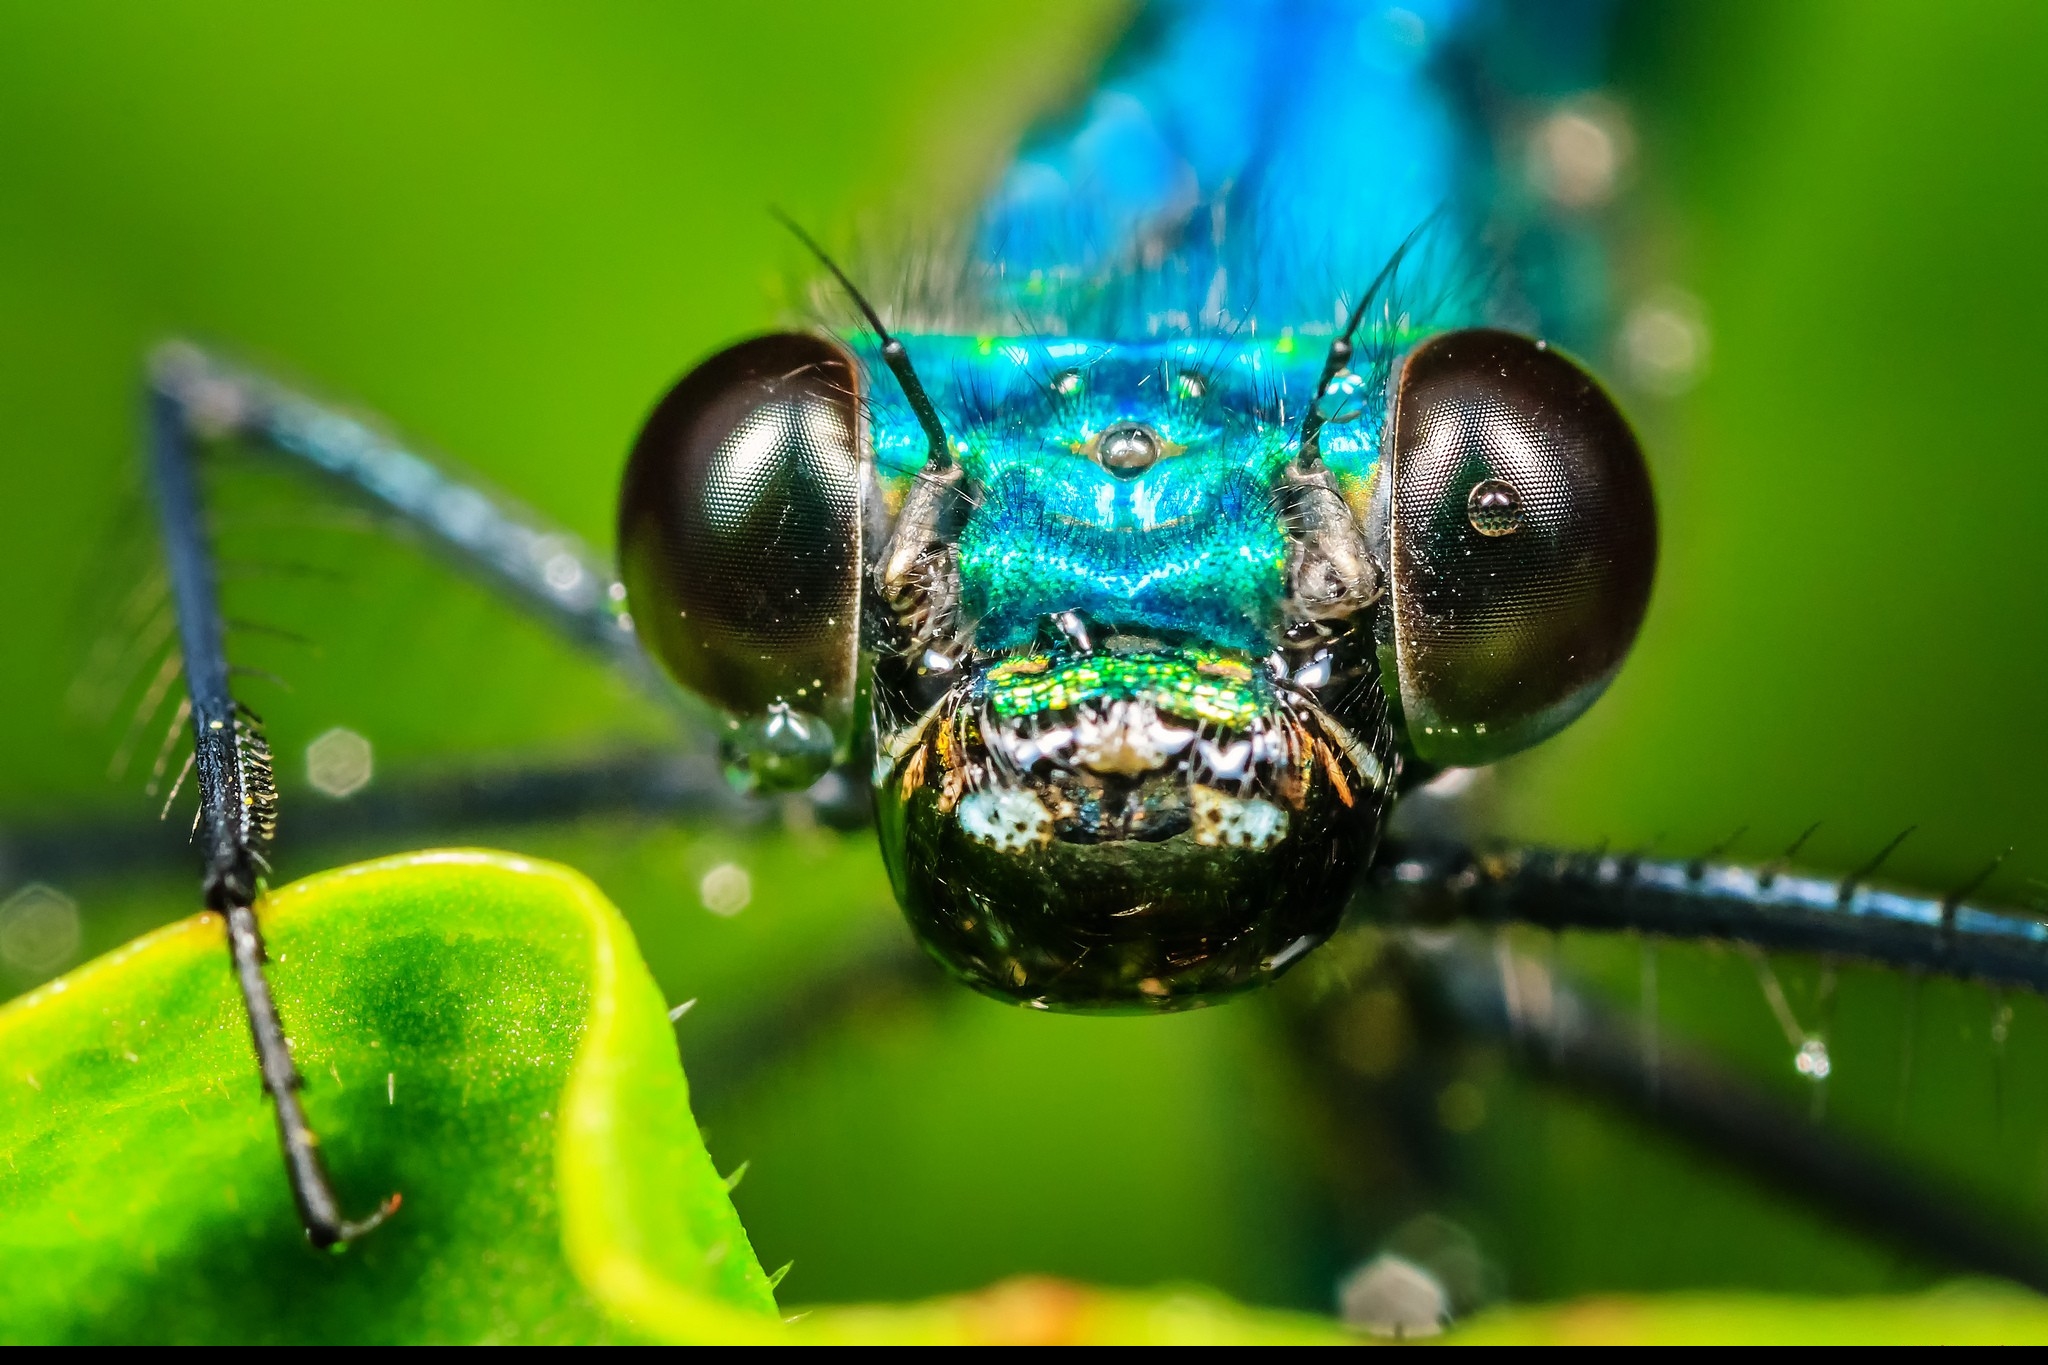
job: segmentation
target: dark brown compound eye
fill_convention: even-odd
[[[854,362],[839,346],[816,337],[782,333],[740,343],[702,362],[661,399],[635,445],[622,485],[619,519],[621,570],[638,637],[678,682],[735,715],[726,751],[745,779],[770,788],[808,785],[843,751],[851,729],[858,636],[862,520],[857,389]]]
[[[1408,746],[1424,762],[1456,766],[1491,762],[1548,737],[1588,707],[1621,665],[1645,614],[1656,558],[1656,518],[1648,475],[1637,441],[1609,397],[1579,366],[1538,342],[1503,332],[1475,329],[1436,336],[1409,353],[1398,376],[1392,427],[1391,610],[1393,653],[1389,690],[1397,688]]]

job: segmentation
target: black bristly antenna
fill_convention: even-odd
[[[160,373],[148,394],[147,429],[189,700],[180,715],[190,717],[200,807],[194,831],[204,854],[203,900],[226,921],[228,943],[264,1085],[273,1103],[292,1193],[307,1235],[317,1248],[345,1243],[371,1230],[399,1206],[395,1194],[369,1217],[355,1222],[343,1216],[297,1093],[302,1083],[264,969],[267,957],[254,905],[260,894],[275,825],[276,791],[260,720],[232,697],[214,559],[203,516],[195,465],[197,450],[186,403],[176,391],[176,374]]]
[[[1313,394],[1304,413],[1298,447],[1300,464],[1305,468],[1313,467],[1320,459],[1316,441],[1324,421],[1321,404],[1334,378],[1349,365],[1354,352],[1353,339],[1366,313],[1416,242],[1441,214],[1439,210],[1433,212],[1414,228],[1393,252],[1350,312],[1344,329],[1332,343]]]
[[[771,208],[768,212],[797,239],[838,281],[881,341],[881,356],[900,386],[928,440],[927,472],[938,473],[952,465],[952,451],[938,414],[912,364],[905,345],[886,329],[877,311],[837,263],[823,249],[800,225],[779,209]]]

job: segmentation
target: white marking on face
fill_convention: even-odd
[[[1225,747],[1206,740],[1200,741],[1198,753],[1209,774],[1215,778],[1227,780],[1243,780],[1251,773],[1252,743],[1247,739],[1240,739]]]
[[[979,791],[966,796],[957,807],[957,818],[961,827],[970,837],[1004,852],[1020,852],[1048,843],[1052,837],[1053,817],[1038,799],[1029,793],[1013,789]]]
[[[1147,704],[1122,701],[1113,703],[1099,715],[1083,713],[1073,728],[1073,756],[1076,763],[1097,773],[1136,776],[1160,769],[1174,756],[1186,749],[1194,740],[1193,731],[1163,722],[1154,708]]]
[[[1021,770],[1029,770],[1040,758],[1058,755],[1067,748],[1073,737],[1073,732],[1065,726],[1055,726],[1029,734],[1019,733],[1000,726],[988,732],[1013,764]]]
[[[1271,846],[1285,836],[1289,821],[1287,813],[1276,805],[1256,798],[1239,798],[1209,786],[1195,785],[1190,788],[1192,831],[1195,842],[1206,846],[1259,849]]]

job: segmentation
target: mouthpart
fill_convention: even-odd
[[[1331,932],[1378,836],[1392,753],[1384,728],[1365,743],[1253,657],[1206,647],[1021,654],[974,673],[884,751],[877,772],[878,811],[899,898],[928,950],[969,985],[1004,998],[1056,1009],[1182,1009],[1277,974]]]

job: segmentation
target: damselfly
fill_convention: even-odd
[[[962,304],[961,291],[994,289],[1002,305],[986,327],[969,328],[954,341],[914,334],[909,307],[898,313],[899,300],[885,277],[866,285],[891,316],[890,326],[910,338],[910,354],[934,391],[937,428],[945,441],[969,439],[1012,421],[1017,410],[1005,396],[1014,375],[1047,413],[1061,411],[1051,397],[1071,399],[1071,433],[1061,429],[1062,459],[1087,461],[1093,487],[1156,494],[1166,471],[1217,438],[1202,403],[1223,404],[1224,417],[1246,420],[1256,411],[1277,442],[1276,452],[1301,469],[1302,424],[1345,305],[1364,304],[1382,372],[1363,365],[1339,370],[1338,399],[1354,402],[1329,408],[1331,425],[1374,434],[1358,446],[1368,463],[1379,454],[1385,372],[1399,372],[1414,349],[1450,322],[1495,320],[1505,308],[1526,330],[1541,318],[1540,304],[1563,307],[1593,291],[1598,279],[1574,272],[1575,251],[1599,246],[1598,234],[1557,199],[1537,197],[1505,222],[1467,211],[1468,194],[1489,198],[1462,178],[1468,173],[1497,174],[1512,158],[1469,157],[1462,139],[1487,132],[1493,125],[1465,122],[1465,108],[1449,96],[1436,96],[1447,62],[1463,53],[1473,70],[1497,77],[1485,47],[1460,49],[1460,15],[1417,8],[1345,17],[1359,26],[1359,47],[1321,38],[1289,27],[1297,18],[1282,11],[1211,20],[1242,40],[1238,61],[1262,62],[1260,42],[1276,47],[1271,71],[1291,73],[1305,90],[1351,89],[1325,63],[1354,60],[1375,74],[1370,98],[1388,98],[1389,108],[1324,113],[1313,98],[1286,102],[1289,111],[1275,126],[1289,137],[1274,145],[1258,143],[1259,161],[1248,156],[1205,179],[1202,171],[1179,177],[1171,162],[1154,196],[1113,214],[1110,228],[1079,222],[1078,239],[1096,258],[1068,260],[1064,243],[1037,268],[1069,300],[1050,310],[1034,292],[1029,252],[1013,243],[992,246],[981,259],[1014,267],[993,282],[970,272],[940,302]],[[1303,818],[1303,808],[1212,783],[1192,785],[1224,793],[1204,807],[1194,797],[1131,803],[1128,794],[1106,815],[1101,794],[1121,780],[1163,771],[1183,775],[1178,755],[1200,753],[1213,774],[1255,727],[1232,726],[1232,716],[1196,717],[1220,729],[1156,725],[1162,695],[1216,688],[1268,686],[1267,651],[1251,649],[1241,637],[1220,638],[1216,622],[1203,618],[1204,630],[1182,615],[1149,607],[1142,620],[1119,620],[1098,583],[1079,615],[1069,609],[1075,604],[1038,600],[1043,588],[1032,588],[1007,604],[994,604],[988,580],[964,590],[984,594],[968,619],[986,620],[1004,606],[1016,618],[989,625],[1004,632],[1001,642],[962,664],[969,649],[959,629],[917,639],[922,648],[901,662],[925,677],[961,668],[977,670],[984,683],[1003,667],[1016,694],[983,699],[1035,718],[1031,732],[1011,733],[1017,744],[1040,744],[1085,720],[1103,733],[1069,737],[1101,761],[1084,766],[1095,778],[1051,801],[1017,786],[985,783],[977,789],[964,775],[950,813],[965,836],[914,863],[898,854],[905,876],[953,877],[958,859],[1007,854],[1004,844],[1099,849],[1144,845],[1135,826],[1147,820],[1161,821],[1158,833],[1203,847],[1255,846],[1277,836],[1278,820]],[[1973,930],[2003,928],[2005,922],[1953,914],[1940,896],[1919,903],[1885,901],[1840,881],[1802,882],[1788,873],[1745,875],[1694,867],[1689,858],[1658,864],[1654,859],[1616,854],[1583,862],[1471,859],[1464,852],[1414,846],[1378,865],[1398,886],[1449,885],[1452,914],[1532,918],[1562,926],[1594,924],[1684,934],[1724,933],[1765,947],[1814,947],[1846,957],[1876,955],[1906,969],[1942,970],[1984,937]],[[182,411],[166,414],[165,432],[197,413],[206,429],[254,432],[384,488],[387,504],[418,518],[450,544],[494,537],[502,552],[492,573],[585,634],[629,667],[630,653],[600,590],[609,580],[601,561],[579,557],[573,544],[505,502],[499,504],[398,461],[394,448],[303,405],[264,381],[181,350],[168,355],[160,384]],[[1114,68],[1105,95],[1082,114],[1079,144],[1056,132],[1026,156],[1025,167],[1084,184],[1086,168],[1073,167],[1076,146],[1109,145],[1120,156],[1140,155],[1115,141],[1145,126],[1099,122],[1134,110],[1157,125],[1178,99],[1200,91],[1200,107],[1216,114],[1230,105],[1210,90],[1262,95],[1266,69],[1217,82],[1183,79],[1148,85],[1146,62],[1192,59],[1171,54],[1175,43],[1200,29],[1199,16],[1167,10],[1164,30],[1129,48],[1134,66]],[[979,941],[953,954],[982,985],[1036,1001],[1087,1004],[1093,998],[1172,1002],[1181,984],[1170,969],[1117,963],[1108,983],[1096,981],[1070,999],[1041,978],[1069,984],[1076,975],[1073,957],[1038,967]],[[856,390],[874,405],[871,411],[853,407],[839,416],[856,468],[887,460],[891,448],[930,457],[929,432],[879,367],[872,341],[839,383],[826,388]],[[1340,782],[1356,796],[1369,784],[1369,770],[1376,764],[1390,782],[1400,755],[1417,756],[1414,737],[1404,747],[1391,731],[1385,746],[1357,738],[1358,725],[1344,725],[1351,744],[1317,735],[1293,747],[1297,755],[1314,754],[1319,767],[1297,766],[1332,789]],[[790,675],[784,691],[757,698],[765,715],[775,703],[792,708],[763,726],[764,739],[793,733],[810,722],[800,712],[831,722],[856,713],[844,691],[850,672],[832,678],[823,657],[809,679]],[[1546,1037],[1550,1055],[1570,1059],[1571,1041],[1544,1032],[1567,1015],[1530,1013],[1538,979],[1549,982],[1544,970],[1532,977],[1512,954],[1491,979],[1491,997],[1516,1027]],[[1595,83],[1585,72],[1524,92],[1527,110],[1558,109],[1611,141],[1621,135],[1598,118]],[[1091,379],[1109,380],[1114,366],[1100,343],[1113,342],[1157,351],[1120,381],[1129,412],[1094,412],[1088,406]],[[1324,641],[1315,631],[1301,641],[1301,657],[1288,659],[1284,685],[1303,687],[1303,671],[1350,668],[1353,682],[1373,677],[1377,659],[1324,656],[1315,652]],[[1128,705],[1111,726],[1107,712],[1055,707],[1054,719],[1075,725],[1036,723],[1041,692],[1064,688],[1090,702],[1108,688],[1118,702],[1147,704],[1141,726]],[[2014,926],[2009,950],[1968,964],[1976,972],[2032,984],[2026,926]],[[1469,264],[1472,244],[1485,239],[1487,229],[1520,228],[1520,247],[1507,255],[1508,276],[1491,275],[1492,266]],[[1237,969],[1253,975],[1290,965],[1291,946],[1320,936],[1320,921],[1311,932],[1290,932],[1248,954]],[[928,750],[913,746],[894,758],[888,776],[899,794],[928,779],[942,801],[952,768],[932,749],[923,778],[905,782],[904,766]],[[1593,304],[1551,333],[1593,355],[1601,347],[1597,327],[1605,325]],[[930,546],[942,559],[944,547],[973,537],[973,514],[956,510],[934,517]],[[1090,287],[1102,277],[1137,278],[1131,295],[1071,299],[1077,281],[1056,278],[1062,266],[1080,266],[1079,284]],[[904,680],[896,688],[906,699],[891,736],[938,743],[910,728],[946,695],[911,705],[908,695],[921,685]],[[1398,272],[1387,279],[1387,292],[1371,291],[1381,267],[1426,219],[1432,230],[1419,239],[1405,279]],[[1337,575],[1337,595],[1349,610],[1377,610],[1391,598],[1366,594],[1359,574]],[[1235,365],[1268,370],[1250,390],[1255,400],[1247,410],[1227,406]],[[1103,184],[1151,186],[1158,167],[1120,161]],[[999,545],[1000,535],[985,535],[961,552],[983,555],[1045,553],[1042,543],[1021,548]],[[1459,534],[1483,535],[1490,505],[1464,491],[1465,527]],[[1425,182],[1404,193],[1367,194],[1399,180],[1388,167],[1422,167]],[[1873,933],[1871,916],[1845,915],[1842,910],[1898,910],[1896,935]],[[1457,960],[1425,969],[1428,981],[1461,980]],[[1362,534],[1373,512],[1362,471],[1356,495]],[[787,373],[808,367],[815,374],[846,363],[821,357],[785,365]],[[243,734],[242,755],[254,738],[224,711],[216,717],[227,735]],[[849,505],[825,488],[817,505],[844,519]],[[1009,181],[1012,205],[1035,188],[1026,172]],[[1260,613],[1237,603],[1223,624],[1258,622]],[[931,912],[956,924],[975,917],[955,904]],[[1468,480],[1507,483],[1503,515],[1523,496],[1513,480]],[[832,666],[844,668],[851,646],[833,637]],[[1499,908],[1488,902],[1489,889],[1520,890]],[[1481,145],[1511,147],[1517,157],[1530,143],[1504,137]],[[1364,542],[1381,573],[1388,573],[1384,547]],[[867,490],[870,507],[888,507],[890,490]],[[1770,901],[1786,912],[1750,916],[1745,908]],[[1141,898],[1126,892],[1107,915],[1134,908]],[[1281,203],[1296,218],[1254,211],[1261,204]],[[1284,575],[1291,557],[1284,542],[1272,554]],[[1301,543],[1302,512],[1282,524]],[[991,466],[982,465],[982,507],[992,486]],[[1233,651],[1216,657],[1188,653],[1189,645]],[[1015,496],[1046,501],[1028,479]],[[805,689],[824,688],[834,699],[815,705]],[[1324,292],[1320,308],[1288,295]],[[1091,311],[1108,325],[1087,326],[1072,319]],[[1163,409],[1145,389],[1172,390]],[[878,517],[870,549],[890,531]],[[1519,543],[1514,533],[1472,544]],[[1466,265],[1441,267],[1443,255],[1465,257]],[[1688,907],[1706,904],[1711,913],[1687,919]],[[1193,340],[1185,355],[1172,350],[1177,338]],[[1540,24],[1531,30],[1539,40],[1557,35]],[[865,517],[842,521],[849,538]],[[1014,752],[1008,760],[1028,771],[1043,757],[1024,764]],[[1271,169],[1268,181],[1259,183],[1252,166]],[[1663,1102],[1675,1112],[1683,1111],[1675,1092]],[[1439,309],[1433,314],[1411,300],[1419,296]],[[1656,1049],[1637,1049],[1634,1059],[1655,1058]],[[1158,941],[1141,934],[1129,939],[1142,947]],[[856,434],[864,422],[873,433],[864,444]],[[1187,436],[1173,425],[1185,421],[1199,435]],[[1486,88],[1515,92],[1497,78]],[[1228,696],[1204,701],[1227,710]],[[1340,482],[1331,491],[1342,501],[1348,490]],[[1365,207],[1384,211],[1377,219],[1357,211]],[[1611,658],[1600,659],[1592,673],[1603,673]],[[1057,347],[1079,346],[1072,354],[1052,354]],[[958,463],[971,471],[974,462],[963,453]],[[915,471],[898,457],[898,472]],[[1712,1121],[1687,1112],[1684,1121]],[[1796,1160],[1795,1154],[1774,1154],[1776,1160]],[[1362,831],[1354,831],[1354,845],[1363,845]]]

